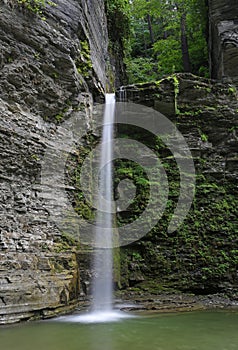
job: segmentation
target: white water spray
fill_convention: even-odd
[[[93,269],[95,272],[93,283],[93,311],[101,311],[108,312],[112,311],[113,296],[113,264],[112,235],[113,231],[112,227],[113,216],[112,203],[113,199],[112,190],[112,181],[113,171],[112,167],[113,147],[113,134],[114,126],[115,104],[115,94],[106,94],[106,103],[104,113],[103,130],[102,137],[101,152],[100,165],[99,192],[106,201],[99,201],[97,206],[98,210],[96,221],[96,228],[95,241],[96,247],[106,247],[104,248],[95,248],[94,257]]]
[[[104,114],[100,161],[99,192],[99,198],[102,197],[97,204],[97,211],[95,235],[95,246],[100,248],[95,248],[94,254],[93,265],[94,274],[93,281],[93,302],[91,312],[85,314],[68,316],[59,318],[62,321],[88,323],[114,322],[124,318],[132,317],[132,316],[114,309],[113,308],[113,238],[113,214],[115,211],[113,207],[113,188],[112,184],[113,174],[113,168],[112,164],[113,154],[113,136],[114,128],[115,106],[115,94],[106,94],[106,102]]]

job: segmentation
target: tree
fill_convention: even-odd
[[[131,42],[131,59],[145,58],[157,63],[158,67],[158,76],[178,71],[191,72],[198,74],[208,70],[208,61],[206,37],[206,21],[207,19],[205,1],[200,0],[131,0],[132,31],[133,35]]]
[[[180,19],[180,29],[181,43],[181,47],[183,64],[183,68],[185,72],[190,72],[191,69],[190,64],[189,50],[188,46],[187,29],[187,10],[184,3],[180,4],[178,4],[178,2],[175,3],[176,9],[178,11]]]

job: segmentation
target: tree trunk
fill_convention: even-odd
[[[154,38],[154,34],[152,26],[152,22],[151,17],[148,13],[147,17],[147,21],[150,34],[151,45],[152,44],[153,45],[155,41]]]
[[[181,28],[181,43],[182,57],[184,70],[185,72],[189,72],[191,71],[189,54],[188,45],[187,35],[186,32],[186,13],[182,13],[181,18],[181,24],[180,22]]]

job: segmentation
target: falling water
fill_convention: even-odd
[[[95,272],[95,275],[93,283],[93,311],[99,311],[108,312],[112,311],[113,296],[113,274],[112,239],[113,239],[112,234],[113,231],[112,226],[113,215],[112,204],[112,171],[113,142],[113,133],[115,109],[115,94],[106,94],[106,102],[104,114],[101,152],[100,167],[99,192],[106,201],[99,200],[95,239],[96,247],[103,247],[101,248],[96,248],[94,255],[94,263],[93,268]]]
[[[91,312],[85,314],[69,316],[59,318],[63,321],[88,323],[111,322],[130,317],[125,313],[113,309],[113,238],[113,214],[114,210],[113,206],[112,183],[113,169],[112,165],[113,153],[113,133],[115,110],[115,94],[106,94],[106,103],[104,113],[102,141],[101,148],[99,186],[99,197],[97,208],[98,208],[96,220],[95,241],[95,246],[93,264],[94,277],[93,278],[93,303]]]
[[[119,101],[122,102],[126,102],[127,98],[126,94],[126,90],[123,85],[122,87],[121,85],[119,92]]]

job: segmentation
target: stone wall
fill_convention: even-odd
[[[238,203],[237,199],[238,163],[238,121],[237,116],[238,106],[237,93],[234,86],[204,79],[187,74],[179,74],[164,79],[157,83],[139,84],[125,87],[125,93],[129,101],[148,106],[162,113],[174,122],[185,138],[193,155],[196,172],[196,191],[194,200],[188,215],[179,229],[172,233],[168,233],[167,229],[177,202],[179,194],[179,176],[178,169],[171,153],[162,142],[154,143],[152,136],[145,137],[145,131],[141,134],[135,130],[129,136],[145,143],[157,154],[166,170],[170,186],[168,202],[162,218],[150,233],[140,240],[121,250],[122,258],[122,285],[138,291],[156,293],[169,290],[178,290],[202,294],[217,293],[222,292],[237,298],[238,286],[238,240],[237,236],[238,228]],[[143,198],[143,188],[138,190],[138,197]],[[127,134],[130,130],[127,125],[123,132]]]
[[[56,6],[47,6],[42,15],[37,15],[18,5],[13,1],[0,1],[0,152],[1,156],[0,165],[0,298],[0,323],[7,323],[39,317],[47,317],[72,308],[77,304],[80,291],[80,279],[77,258],[78,244],[65,235],[50,221],[45,198],[41,196],[41,166],[45,148],[51,144],[60,122],[75,113],[87,126],[91,117],[92,98],[101,99],[107,84],[108,42],[104,4],[102,0],[89,1],[55,0]]]
[[[209,0],[209,29],[210,63],[212,78],[219,79],[229,79],[236,84],[238,83],[238,74],[237,70],[238,60],[238,11],[237,2],[233,0],[228,1],[224,0]]]

